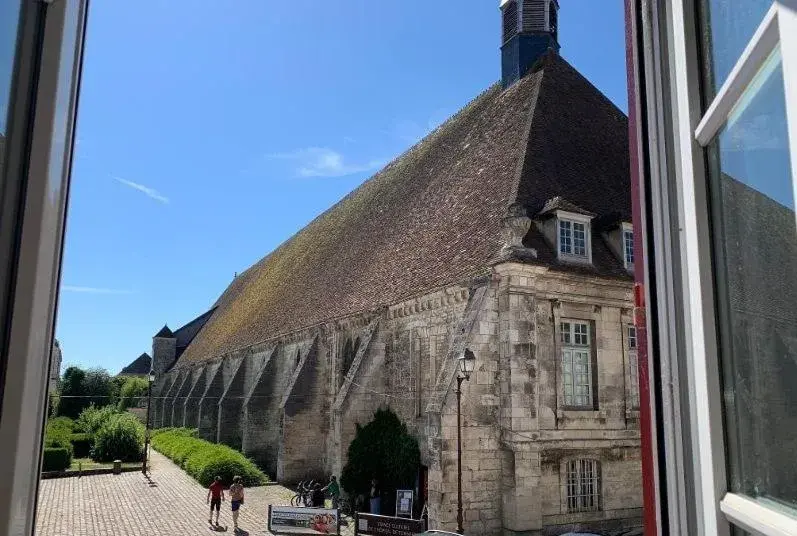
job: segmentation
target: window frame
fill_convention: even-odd
[[[698,0],[650,1],[655,5],[650,18],[641,17],[641,0],[631,8],[643,48],[636,59],[644,65],[638,83],[647,88],[637,103],[645,110],[643,140],[649,144],[650,152],[641,156],[641,174],[649,173],[649,179],[640,181],[640,193],[649,205],[642,208],[649,235],[643,243],[644,277],[653,282],[644,295],[653,312],[644,340],[657,342],[647,350],[654,354],[650,388],[660,394],[652,409],[661,426],[651,440],[664,460],[657,465],[666,475],[667,486],[655,507],[660,533],[730,535],[732,525],[762,536],[797,534],[797,519],[751,499],[728,491],[722,397],[712,247],[705,148],[718,134],[744,91],[779,44],[781,53],[794,193],[797,200],[797,0],[775,0],[726,80],[710,102],[703,103],[700,89],[703,85],[700,30],[696,18]],[[678,338],[668,337],[682,317]]]
[[[623,222],[621,228],[621,251],[623,263],[626,270],[633,271],[634,267],[634,263],[635,253],[633,249],[634,237],[633,225]],[[628,249],[630,244],[631,252],[631,257],[629,260]]]
[[[594,335],[591,321],[582,319],[561,318],[558,323],[557,329],[558,333],[559,363],[561,370],[561,397],[563,409],[570,411],[594,411],[596,407],[597,393],[596,369],[597,365],[594,359]],[[575,404],[576,393],[576,387],[584,384],[577,384],[575,367],[576,363],[575,354],[577,353],[586,355],[586,361],[589,392],[587,396],[588,402],[584,404]],[[571,375],[570,386],[572,390],[570,401],[568,403],[566,375]],[[565,372],[566,356],[570,352],[570,373]],[[576,326],[586,326],[586,334],[576,333]],[[576,343],[576,337],[586,335],[586,344]],[[564,325],[569,326],[565,332]],[[565,342],[565,335],[569,340]]]
[[[628,364],[628,370],[627,409],[631,411],[638,411],[640,407],[640,391],[638,363],[638,340],[637,328],[632,324],[623,324],[624,346]]]
[[[562,497],[562,509],[563,513],[572,515],[599,512],[603,510],[603,497],[601,467],[601,462],[598,458],[590,457],[576,457],[563,460],[560,469],[562,476],[562,484],[563,488]],[[593,491],[593,495],[588,495],[580,493],[574,496],[570,494],[571,486],[571,472],[570,468],[571,464],[575,464],[578,488],[581,492],[586,481],[584,477],[584,468],[586,463],[591,464],[593,474],[591,480]],[[595,507],[587,508],[578,506],[572,509],[570,508],[571,497],[579,501],[586,497],[590,497],[595,503]]]
[[[557,256],[559,259],[567,262],[592,263],[592,244],[591,217],[585,215],[562,211],[556,211],[556,236],[555,241]],[[585,251],[584,255],[574,253],[575,249],[575,231],[574,224],[584,225],[584,243]],[[571,252],[564,252],[562,249],[562,223],[570,223],[570,229]]]

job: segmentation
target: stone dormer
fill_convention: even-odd
[[[592,221],[596,215],[568,201],[559,195],[547,201],[542,210],[537,214],[536,224],[556,253],[558,260],[565,262],[592,264]]]

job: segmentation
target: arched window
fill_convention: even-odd
[[[297,352],[295,360],[295,368],[297,368],[299,366],[301,358],[301,351],[299,350],[297,350]]]
[[[590,459],[575,459],[566,462],[566,476],[565,480],[566,490],[566,505],[568,513],[599,511],[601,494],[600,483],[600,464],[598,460]]]
[[[503,9],[503,29],[502,33],[504,44],[518,33],[518,25],[519,21],[518,12],[518,6],[516,0],[512,0],[506,4]]]
[[[341,371],[343,376],[347,374],[350,367],[354,359],[355,352],[354,351],[352,342],[350,338],[348,338],[345,343],[343,348],[342,355]]]

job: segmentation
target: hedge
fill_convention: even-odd
[[[90,456],[94,441],[92,435],[85,433],[72,433],[69,438],[73,448],[74,456],[78,458],[85,458]]]
[[[133,414],[113,414],[94,436],[94,445],[91,456],[95,461],[106,462],[118,459],[124,461],[137,461],[142,458],[144,437],[144,427]]]
[[[114,406],[106,406],[99,408],[93,405],[84,409],[80,414],[75,424],[75,431],[92,434],[96,434],[102,426],[106,424],[111,418],[118,413]]]
[[[227,446],[212,443],[192,436],[190,431],[182,428],[172,430],[159,430],[152,438],[152,446],[179,465],[191,476],[204,486],[210,485],[216,476],[220,476],[224,485],[231,485],[233,475],[238,475],[242,477],[244,485],[249,486],[261,485],[269,480],[267,476],[258,469],[256,465],[242,454]]]
[[[72,460],[72,455],[70,449],[66,448],[45,448],[43,452],[43,460],[42,471],[61,471],[70,467]]]

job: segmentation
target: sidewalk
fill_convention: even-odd
[[[161,454],[151,451],[151,481],[147,480],[140,472],[47,480],[40,482],[36,535],[44,536],[163,536],[203,534],[213,534],[207,523],[208,509],[205,503],[207,491]],[[245,505],[239,518],[239,526],[251,535],[266,535],[268,504],[289,505],[293,492],[281,486],[275,485],[247,489]],[[228,526],[227,534],[233,535],[230,507],[228,501],[222,504],[220,523]],[[350,526],[341,528],[341,533],[350,536],[354,529]]]

